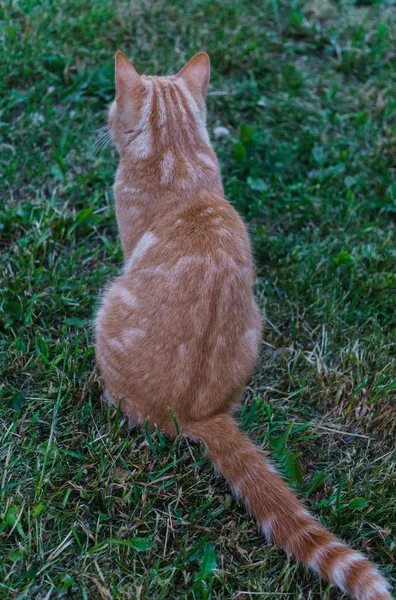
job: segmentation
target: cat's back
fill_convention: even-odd
[[[205,194],[199,197],[193,203],[178,214],[175,223],[175,227],[172,234],[169,230],[170,235],[177,237],[186,246],[214,257],[219,250],[226,251],[240,264],[250,260],[251,255],[250,246],[245,226],[240,216],[230,203],[221,196]]]
[[[206,193],[199,196],[187,206],[180,209],[176,207],[169,215],[143,234],[130,258],[126,262],[125,273],[132,276],[150,269],[152,273],[175,269],[180,273],[183,265],[190,265],[189,272],[200,271],[232,272],[236,275],[243,275],[248,285],[252,284],[253,273],[250,242],[245,226],[240,216],[230,203],[221,196]]]
[[[143,233],[131,255],[127,258],[123,273],[113,284],[104,297],[97,321],[97,353],[102,372],[108,370],[107,386],[113,397],[122,394],[125,384],[119,370],[121,364],[127,373],[128,385],[136,396],[143,395],[169,402],[174,395],[182,403],[185,393],[198,398],[206,398],[209,388],[212,406],[243,386],[256,361],[261,328],[261,319],[253,297],[253,269],[249,239],[241,217],[225,199],[215,195],[204,194],[180,210],[175,209],[163,220]],[[156,411],[156,404],[150,405],[150,414],[160,418]]]

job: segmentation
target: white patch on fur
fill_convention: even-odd
[[[233,493],[236,498],[241,498],[242,496],[241,487],[243,483],[243,479],[245,479],[243,477],[240,479],[231,486],[232,490]]]
[[[128,343],[134,340],[138,337],[144,337],[146,334],[145,330],[138,328],[130,328],[123,331],[122,337],[125,343]]]
[[[168,93],[167,92],[167,86],[164,91],[162,87],[157,81],[153,80],[152,83],[155,87],[156,93],[157,107],[157,113],[162,132],[167,119],[166,104],[164,94]],[[165,82],[167,81],[163,80]]]
[[[113,186],[113,193],[117,193],[117,194],[121,193],[129,196],[134,195],[141,193],[141,189],[135,186],[125,185],[124,186],[122,182],[116,182]]]
[[[105,389],[102,396],[103,401],[107,403],[108,404],[113,404],[115,403],[114,400],[108,391]]]
[[[226,267],[225,266],[233,268],[237,268],[237,265],[235,261],[232,256],[223,250],[223,249],[219,248],[217,251],[217,254],[220,258],[220,263],[222,267]]]
[[[184,160],[184,164],[188,173],[188,177],[186,181],[187,186],[188,185],[192,183],[196,183],[198,179],[198,170],[187,158]]]
[[[383,578],[376,569],[371,568],[372,576],[376,578],[376,581],[371,580],[369,584],[365,582],[362,587],[364,586],[363,591],[359,590],[354,590],[355,595],[358,600],[376,600],[379,595],[387,595],[386,597],[392,600],[392,597],[389,592],[390,586]]]
[[[187,172],[185,177],[178,177],[177,181],[177,185],[183,189],[190,188],[198,182],[200,177],[201,171],[196,165],[192,164],[188,158],[184,156],[183,164]]]
[[[243,340],[247,341],[253,345],[254,345],[258,344],[260,337],[260,331],[257,329],[252,328],[244,332],[244,333],[242,337]]]
[[[120,351],[124,350],[124,345],[119,340],[115,338],[111,338],[107,337],[105,341],[108,344],[114,349],[118,351],[119,349]]]
[[[206,145],[210,146],[210,142],[203,115],[188,87],[183,80],[179,79],[174,83],[184,96],[187,101],[190,110],[194,118],[200,136],[203,141]]]
[[[259,524],[260,530],[265,537],[268,543],[271,541],[271,534],[273,530],[274,522],[275,518],[271,517]]]
[[[136,296],[131,293],[128,289],[124,287],[120,287],[119,290],[119,294],[122,302],[128,306],[128,307],[135,308],[138,304],[138,302]]]
[[[214,160],[208,154],[200,152],[197,153],[197,158],[207,166],[213,169],[214,168],[218,167],[217,166]]]
[[[141,108],[139,121],[137,125],[138,128],[146,126],[150,118],[152,111],[153,89],[153,83],[149,80],[145,80],[144,83],[147,90],[147,95],[146,95]]]
[[[207,260],[203,257],[199,256],[184,256],[186,257],[181,257],[177,262],[175,266],[186,264],[186,265],[196,263],[196,264],[205,262]]]
[[[363,556],[357,552],[351,550],[350,554],[335,562],[330,572],[328,572],[328,576],[331,582],[338,586],[342,591],[346,592],[346,578],[349,568],[353,563],[365,561]]]
[[[149,128],[146,128],[136,137],[132,144],[131,151],[133,158],[138,159],[142,159],[146,158],[150,156],[151,148],[151,132]]]
[[[209,207],[205,209],[200,213],[200,216],[203,216],[210,215],[214,213],[214,209],[211,207]]]
[[[128,213],[128,217],[136,217],[140,215],[141,214],[141,210],[134,205],[128,205],[125,207],[123,207],[126,212]]]
[[[267,458],[266,464],[267,470],[273,474],[277,474],[278,476],[278,471],[271,461],[270,462]]]
[[[184,344],[180,344],[178,350],[179,354],[183,359],[186,356],[187,352],[187,346]]]
[[[390,591],[390,583],[389,585],[387,581],[384,581],[382,577],[381,578],[371,586],[374,592],[378,593],[382,593],[384,594]]]
[[[198,256],[186,256],[180,258],[172,268],[171,270],[174,275],[178,276],[182,274],[189,266],[196,264],[201,264],[205,262],[205,258]]]
[[[222,227],[217,230],[218,235],[222,236],[223,237],[232,237],[232,235],[229,230],[226,229]]]
[[[178,219],[175,221],[175,225],[178,225],[182,223],[183,221],[182,219]]]
[[[150,232],[146,232],[140,239],[136,246],[128,258],[125,263],[125,273],[128,273],[132,268],[142,257],[151,247],[158,243],[159,239],[154,233]]]
[[[321,564],[323,560],[325,560],[327,554],[334,548],[345,547],[343,543],[335,540],[317,549],[309,560],[307,566],[320,574],[321,572]]]
[[[176,85],[174,85],[173,88],[177,101],[177,106],[181,114],[184,126],[183,125],[184,134],[186,134],[191,142],[194,142],[194,138],[190,120],[185,109],[182,99],[182,94],[180,88]],[[168,100],[171,107],[172,113],[174,118],[173,101],[169,92],[168,93]]]
[[[161,176],[161,183],[166,185],[172,180],[173,170],[174,172],[175,159],[173,154],[171,151],[167,151],[164,155],[162,159],[160,164]]]
[[[137,135],[129,145],[130,151],[133,157],[139,159],[147,158],[151,154],[152,146],[152,134],[150,124],[150,116],[152,112],[153,88],[152,82],[149,79],[144,81],[147,92],[141,108],[139,120],[136,126]]]
[[[165,276],[167,273],[168,275],[170,271],[168,268],[158,265],[152,267],[146,268],[139,270],[139,274],[155,274]]]
[[[171,97],[170,86],[166,87],[165,90],[166,102],[171,114],[171,126],[174,131],[179,130],[179,135],[181,134],[183,138],[187,137],[191,144],[195,142],[194,133],[191,126],[192,124],[187,114],[182,101],[179,88],[173,83],[172,88],[174,93],[175,99]],[[165,134],[165,128],[163,128],[163,137]],[[182,119],[183,123],[180,122]]]

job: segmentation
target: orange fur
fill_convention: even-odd
[[[124,270],[104,294],[96,322],[96,347],[97,359],[108,396],[116,403],[120,399],[123,412],[136,424],[147,419],[173,437],[176,433],[171,411],[175,414],[183,435],[203,440],[211,460],[228,481],[236,495],[241,496],[267,538],[355,598],[361,600],[387,600],[391,599],[386,581],[369,561],[330,534],[306,511],[268,461],[264,453],[242,433],[232,415],[257,360],[262,321],[253,296],[253,265],[247,232],[241,218],[224,197],[217,158],[210,144],[205,125],[205,97],[209,81],[209,58],[203,53],[196,55],[178,75],[169,77],[140,77],[124,55],[118,51],[116,58],[116,99],[109,112],[109,127],[120,156],[114,191],[117,220],[124,254]]]

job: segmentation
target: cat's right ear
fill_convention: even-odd
[[[199,89],[204,99],[206,98],[210,79],[210,63],[209,56],[204,52],[200,52],[193,57],[189,61],[177,75],[177,77],[183,79],[187,84]]]
[[[116,92],[116,100],[120,101],[127,98],[135,87],[140,83],[140,77],[124,53],[118,50],[115,56],[115,70]]]

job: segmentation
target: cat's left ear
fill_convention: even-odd
[[[119,101],[128,97],[130,93],[140,82],[140,77],[125,54],[119,50],[118,50],[115,57],[115,69],[116,91],[116,100]]]
[[[206,98],[210,79],[210,63],[209,56],[204,52],[200,52],[193,57],[176,76],[183,79],[187,84],[199,89],[204,99]]]

